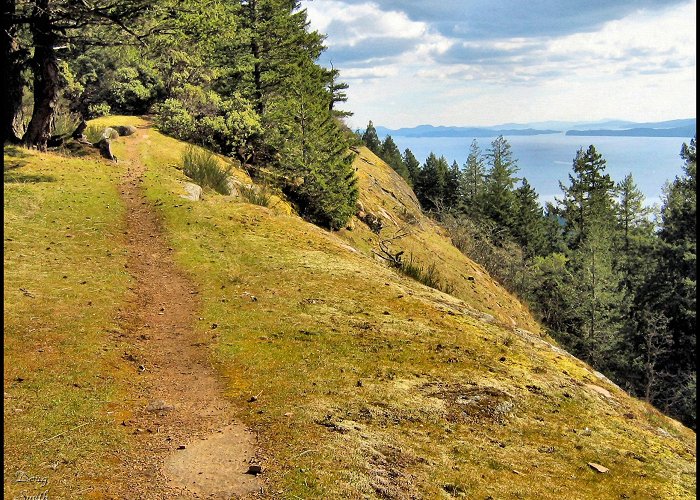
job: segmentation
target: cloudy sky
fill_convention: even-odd
[[[611,118],[644,121],[696,117],[696,0],[301,0],[313,28],[327,35],[327,49],[319,62],[340,69],[342,79],[350,85],[347,108],[356,114],[348,120],[352,128],[363,128],[370,118],[375,124],[395,128],[429,123],[435,125],[493,125],[511,122],[523,123],[550,120],[591,121]]]

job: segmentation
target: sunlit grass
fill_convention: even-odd
[[[177,261],[197,284],[204,304],[199,329],[212,335],[212,357],[227,383],[239,417],[256,431],[265,454],[266,475],[273,491],[286,498],[348,498],[384,496],[438,498],[461,493],[478,498],[570,498],[573,491],[578,498],[665,497],[689,498],[694,488],[694,433],[684,430],[678,439],[664,441],[647,421],[648,408],[617,391],[613,402],[585,388],[585,383],[603,385],[583,363],[554,352],[544,344],[534,345],[507,327],[485,323],[470,313],[474,306],[425,287],[374,261],[367,253],[351,251],[341,237],[263,207],[234,203],[224,197],[210,197],[203,202],[182,204],[176,197],[180,184],[153,151],[174,149],[169,140],[154,134],[142,151],[150,169],[145,184],[150,199],[160,207]],[[503,395],[514,406],[503,418],[488,419],[489,411],[474,407],[459,418],[459,394],[469,394],[469,388]],[[480,308],[506,317],[508,295],[482,276],[476,296],[493,297]],[[677,457],[641,462],[627,455],[647,453],[652,442]],[[612,473],[599,475],[586,464],[591,461],[608,465]],[[515,309],[510,314],[527,325],[523,309]],[[443,241],[425,231],[422,242]],[[458,289],[464,296],[471,281]],[[456,275],[441,266],[440,273]],[[632,411],[634,420],[621,416]]]
[[[9,150],[5,160],[22,159],[22,165],[4,174],[4,425],[5,493],[12,498],[22,494],[35,495],[47,490],[50,497],[77,498],[109,479],[115,456],[124,444],[115,423],[120,400],[125,396],[121,382],[124,375],[118,361],[120,354],[109,348],[109,331],[113,326],[117,307],[125,300],[127,276],[124,270],[125,254],[120,242],[123,208],[116,187],[122,169],[95,159],[71,159],[57,155]],[[45,487],[15,481],[21,472],[48,479]]]
[[[196,283],[202,305],[195,328],[211,339],[211,356],[240,418],[258,434],[268,492],[282,498],[451,498],[533,498],[544,499],[695,498],[695,434],[597,378],[586,365],[514,330],[511,321],[534,332],[537,328],[525,309],[457,251],[433,224],[403,214],[415,230],[401,243],[422,262],[434,262],[441,277],[455,284],[454,297],[429,288],[373,259],[377,236],[357,223],[354,229],[332,234],[279,210],[212,193],[198,203],[181,199],[186,178],[177,167],[186,145],[142,127],[139,158],[149,167],[144,183],[149,200],[157,207],[178,266]],[[117,416],[131,393],[117,352],[103,350],[117,309],[127,298],[124,248],[120,241],[123,209],[115,190],[122,167],[100,160],[74,160],[32,153],[14,159],[18,166],[6,173],[5,194],[5,493],[17,496],[23,490],[9,479],[19,469],[47,476],[55,497],[80,498],[109,481],[109,464],[119,462],[115,452],[123,447]],[[376,187],[363,193],[365,209],[395,211],[396,198]],[[357,164],[366,189],[371,174],[398,197],[404,196],[383,169]],[[146,125],[138,118],[108,117],[94,121],[95,125]],[[114,144],[118,158],[132,161],[121,139]],[[608,474],[595,473],[587,462],[597,462],[611,469]],[[613,396],[608,399],[587,386],[604,386]],[[246,184],[251,181],[236,168],[231,173]]]

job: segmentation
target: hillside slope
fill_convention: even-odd
[[[388,219],[381,235],[408,222],[412,232],[396,244],[424,263],[434,262],[442,277],[452,282],[454,296],[429,288],[395,272],[373,256],[378,235],[357,219],[353,227],[334,234],[302,221],[281,202],[267,208],[206,191],[202,201],[183,200],[185,177],[177,167],[186,145],[162,135],[139,117],[102,118],[101,124],[134,124],[141,139],[119,138],[114,149],[121,162],[116,166],[98,158],[67,160],[55,154],[16,153],[10,178],[5,171],[5,387],[6,493],[20,494],[10,478],[18,469],[48,476],[56,497],[90,496],[104,499],[119,490],[121,457],[139,453],[139,435],[120,423],[145,402],[134,398],[124,346],[109,337],[81,333],[108,330],[117,309],[126,302],[129,269],[124,269],[123,206],[113,198],[119,175],[139,161],[148,167],[141,184],[148,201],[158,212],[176,264],[197,288],[196,336],[204,340],[224,384],[235,416],[256,432],[265,485],[262,498],[523,498],[544,499],[695,498],[695,433],[636,400],[539,335],[537,326],[526,310],[479,267],[461,255],[433,223],[421,217],[411,195],[388,167],[364,149],[357,160],[363,210]],[[46,242],[31,230],[53,231],[49,238],[66,237],[67,225],[80,239],[80,255],[72,237],[65,241],[54,266],[41,273],[31,263],[44,259]],[[66,307],[57,310],[56,301],[37,300],[57,282]],[[86,353],[100,352],[98,363],[80,365],[82,376],[70,375]],[[50,351],[50,366],[36,360],[36,346]],[[67,317],[80,317],[79,333],[62,325]],[[84,312],[87,299],[99,314]],[[81,396],[88,387],[89,408]],[[72,403],[69,411],[57,397]]]
[[[422,213],[419,203],[413,192],[400,175],[367,148],[362,146],[358,151],[355,162],[360,188],[360,207],[359,216],[366,220],[379,220],[382,227],[378,234],[356,216],[350,226],[352,230],[344,229],[339,234],[370,257],[380,253],[379,240],[390,240],[389,249],[394,253],[403,251],[403,260],[413,259],[413,263],[424,268],[434,265],[439,276],[440,288],[450,290],[451,294],[464,302],[460,307],[489,322],[490,318],[504,325],[539,332],[540,328],[527,309],[492,278],[485,269],[462,254],[451,242],[446,231]]]

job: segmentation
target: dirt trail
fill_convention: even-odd
[[[115,482],[119,487],[115,497],[132,499],[191,498],[237,498],[260,491],[262,483],[255,475],[247,474],[250,462],[255,462],[255,437],[245,426],[232,420],[231,405],[223,396],[223,385],[217,378],[208,358],[208,346],[211,336],[198,336],[194,328],[198,312],[197,291],[175,267],[154,208],[147,201],[140,186],[145,169],[138,154],[140,144],[148,141],[148,128],[142,128],[133,136],[126,138],[127,158],[119,158],[129,167],[120,189],[127,208],[127,226],[128,270],[133,277],[134,301],[120,315],[121,345],[129,345],[123,357],[133,364],[135,402],[122,424],[131,432],[135,452],[125,457]]]

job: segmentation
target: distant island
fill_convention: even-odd
[[[547,130],[531,128],[515,129],[505,129],[473,127],[440,126],[421,125],[413,128],[402,128],[394,130],[383,127],[376,127],[377,133],[380,136],[390,135],[404,137],[495,137],[500,135],[507,136],[525,136],[562,133],[560,130]]]
[[[641,137],[680,137],[687,138],[695,136],[696,132],[696,127],[694,124],[689,126],[668,128],[644,128],[640,127],[616,130],[612,129],[578,130],[568,130],[565,135],[574,136],[618,136]]]
[[[618,120],[608,120],[596,122],[541,122],[526,124],[519,124],[513,123],[491,126],[478,127],[470,126],[443,126],[423,125],[407,128],[392,129],[380,126],[376,127],[377,134],[381,137],[389,135],[399,137],[495,137],[500,135],[507,136],[528,136],[563,133],[572,136],[619,136],[642,137],[678,137],[689,138],[696,135],[696,118],[683,119],[654,122],[633,122]]]

